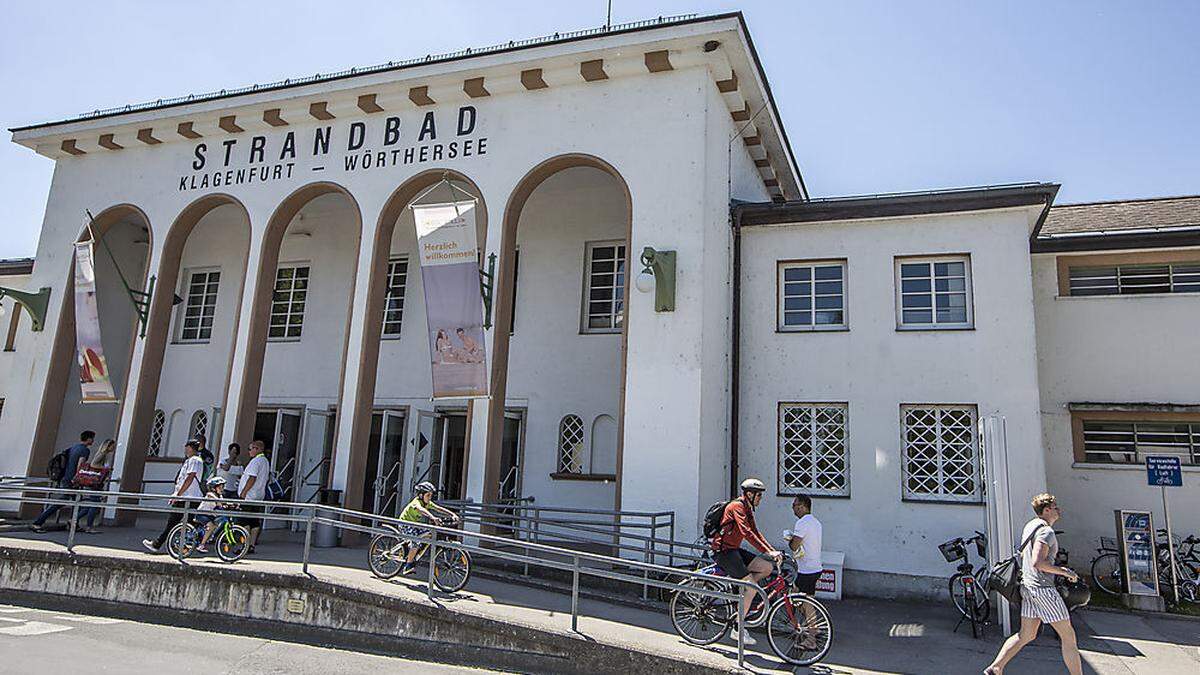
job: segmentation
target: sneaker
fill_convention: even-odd
[[[30,530],[36,533],[45,533],[46,529],[41,525],[31,524],[29,527]]]
[[[412,574],[415,569],[415,564],[409,563],[404,563],[401,567],[399,573],[404,576]]]
[[[94,527],[87,527],[79,531],[88,534],[97,534],[101,533],[101,529]]]
[[[196,547],[195,551],[199,553],[205,554],[209,553],[209,548],[205,545],[201,545]]]
[[[149,539],[142,540],[142,544],[145,549],[151,553],[157,554],[160,553],[159,547],[155,545],[153,541]]]
[[[749,646],[755,645],[758,641],[750,635],[747,631],[743,630],[742,633],[742,641],[744,645]],[[737,638],[736,631],[731,631],[731,636],[734,642],[737,643]]]

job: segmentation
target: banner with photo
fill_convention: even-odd
[[[427,318],[427,329],[430,344],[433,398],[483,397],[488,395],[488,381],[483,326],[483,303],[480,288],[475,201],[457,201],[451,203],[412,205],[419,252]]]
[[[92,242],[80,242],[75,244],[74,297],[77,349],[82,403],[107,403],[116,402],[109,371],[103,352],[96,296],[95,271]]]

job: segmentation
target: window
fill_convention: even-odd
[[[570,414],[563,417],[560,423],[558,448],[559,450],[558,473],[583,473],[584,443],[584,425],[582,420],[578,415]]]
[[[1069,267],[1069,294],[1074,296],[1118,295],[1156,293],[1177,293],[1200,292],[1200,262],[1181,262],[1175,263]]]
[[[198,410],[193,415],[189,427],[189,439],[195,439],[202,435],[207,436],[208,426],[208,419],[206,413]]]
[[[848,470],[846,454],[846,430],[848,406],[844,403],[780,403],[779,408],[779,425],[778,488],[781,495],[798,493],[849,496]]]
[[[778,327],[780,331],[805,331],[845,328],[845,273],[846,265],[844,261],[823,262],[780,263],[778,285],[779,290]]]
[[[220,270],[204,270],[190,272],[183,317],[180,325],[179,342],[207,342],[211,338],[217,300],[220,275]]]
[[[1200,423],[1161,421],[1121,421],[1083,420],[1082,424],[1083,460],[1089,463],[1124,464],[1143,464],[1147,455],[1178,455],[1182,464],[1200,464]]]
[[[408,268],[408,261],[405,256],[389,259],[387,272],[384,316],[382,331],[383,337],[400,337],[401,331]]]
[[[152,421],[147,454],[150,456],[158,456],[161,454],[162,446],[165,434],[166,420],[165,413],[161,410],[155,410]]]
[[[285,265],[278,269],[274,290],[268,337],[274,339],[289,339],[298,340],[302,333],[305,306],[309,280],[309,267],[305,265]]]
[[[587,260],[583,328],[584,333],[608,333],[621,331],[623,319],[626,261],[626,246],[619,242],[589,243],[585,252]]]
[[[970,328],[973,323],[969,259],[966,255],[941,258],[897,258],[896,263],[898,318],[898,328]]]
[[[902,405],[901,410],[902,421],[904,498],[913,500],[982,502],[977,441],[975,429],[976,406],[948,405]]]

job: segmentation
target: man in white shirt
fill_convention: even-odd
[[[202,459],[197,455],[201,444],[195,440],[188,440],[184,447],[185,458],[176,477],[172,494],[175,498],[169,501],[171,506],[195,509],[203,495],[201,484],[204,469]],[[143,539],[143,546],[152,553],[159,553],[170,532],[183,518],[183,512],[171,512],[168,517],[166,526],[155,540]]]
[[[266,493],[266,487],[270,478],[270,462],[266,454],[264,441],[255,440],[248,447],[248,453],[251,458],[249,462],[242,473],[238,488],[238,497],[243,500],[260,501],[264,500]],[[253,552],[259,535],[261,531],[262,520],[258,518],[246,517],[238,521],[249,528],[251,533],[250,546],[250,552]],[[254,505],[243,505],[241,511],[248,513],[263,513],[263,507]]]
[[[792,529],[789,543],[798,571],[796,585],[799,591],[811,595],[815,595],[817,582],[823,570],[821,558],[822,542],[822,524],[811,512],[811,499],[805,495],[797,495],[793,501],[792,508],[797,520]]]

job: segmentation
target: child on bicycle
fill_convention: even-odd
[[[418,523],[429,523],[435,525],[441,525],[444,520],[433,514],[439,513],[452,523],[458,520],[457,514],[434,503],[433,498],[436,489],[434,485],[426,480],[414,486],[415,495],[400,515],[400,521]],[[422,548],[416,545],[413,540],[424,536],[425,532],[422,528],[412,527],[401,527],[401,533],[411,538],[409,542],[406,560],[399,572],[404,575],[410,574],[415,567],[415,561]]]
[[[224,490],[227,480],[219,475],[208,479],[207,486],[208,490],[198,509],[199,513],[195,517],[194,521],[198,526],[203,525],[205,529],[204,534],[196,550],[201,553],[208,553],[207,544],[218,528],[222,527],[231,517],[226,515],[218,516],[214,512],[218,510],[237,510],[237,505],[224,498]]]

